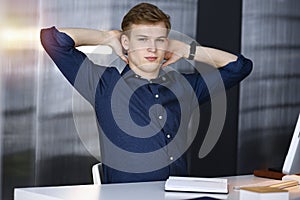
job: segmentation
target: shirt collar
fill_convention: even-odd
[[[149,81],[143,78],[139,75],[135,74],[133,70],[130,69],[129,65],[126,65],[122,72],[121,71],[121,76],[126,80],[132,78],[141,80],[145,80],[149,82],[150,83],[154,83],[161,84],[167,82],[171,80],[169,73],[170,70],[168,70],[160,69],[158,78],[153,79],[149,80]]]

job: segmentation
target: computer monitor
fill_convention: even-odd
[[[300,138],[300,114],[299,114],[296,126],[294,132],[287,155],[285,159],[285,160],[282,171],[285,174],[299,174],[300,172],[300,146],[299,142]]]

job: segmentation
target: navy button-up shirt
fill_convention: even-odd
[[[136,74],[127,65],[121,74],[115,67],[105,67],[94,64],[86,55],[75,48],[72,38],[53,27],[41,30],[41,37],[42,45],[63,74],[67,79],[94,108],[98,122],[101,152],[101,158],[103,163],[103,182],[108,183],[165,180],[171,175],[187,175],[187,166],[185,152],[188,146],[187,141],[188,124],[191,114],[198,105],[208,99],[213,88],[208,89],[203,78],[199,73],[187,74],[181,74],[174,70],[161,70],[158,79],[146,80]],[[252,62],[239,54],[237,61],[230,63],[216,71],[221,75],[225,88],[229,88],[237,84],[252,71]],[[214,83],[214,75],[210,80]]]

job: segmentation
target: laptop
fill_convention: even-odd
[[[298,118],[297,122],[292,138],[288,152],[286,156],[282,170],[282,173],[285,174],[300,174],[300,132],[300,112]]]
[[[300,185],[300,131],[300,114],[299,112],[298,118],[290,144],[289,149],[284,162],[283,167],[275,168],[270,168],[266,170],[254,170],[254,175],[259,177],[275,179],[274,181],[283,180],[295,180],[299,182]],[[263,186],[270,185],[277,182],[267,181],[266,182],[262,182],[262,184],[252,184],[251,186],[255,185],[256,186]]]

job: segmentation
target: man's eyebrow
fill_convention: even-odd
[[[148,37],[150,36],[144,35],[135,35],[138,37]]]
[[[138,37],[151,37],[153,36],[143,35],[135,35]],[[160,36],[158,37],[154,37],[157,38],[167,38],[167,36]]]

